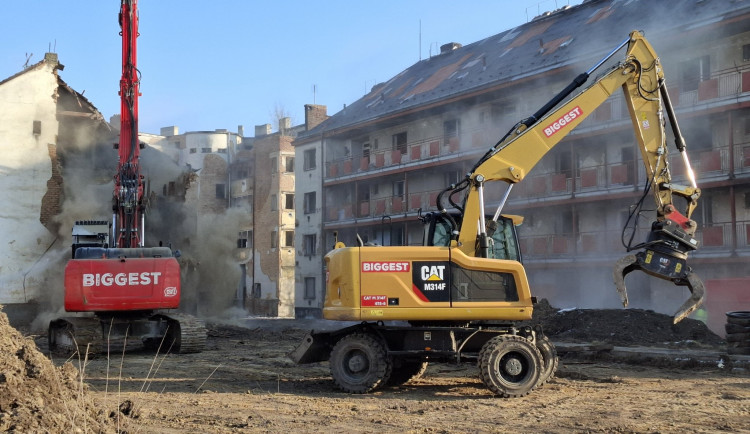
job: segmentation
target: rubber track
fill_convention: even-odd
[[[172,325],[171,321],[179,322],[180,331],[180,344],[178,352],[183,354],[188,353],[195,353],[202,352],[205,347],[207,336],[207,332],[204,321],[187,314],[171,313],[167,315],[161,314],[170,320],[170,328]]]

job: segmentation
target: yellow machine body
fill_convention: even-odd
[[[326,297],[323,313],[325,319],[347,321],[388,320],[434,321],[508,320],[513,321],[530,319],[533,311],[530,288],[524,268],[519,261],[471,257],[455,247],[415,246],[370,247],[370,246],[337,248],[326,255]]]

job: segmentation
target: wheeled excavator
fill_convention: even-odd
[[[335,386],[348,393],[366,393],[383,386],[401,384],[423,374],[428,362],[477,362],[481,381],[495,394],[504,397],[523,396],[552,377],[559,361],[553,344],[540,328],[517,323],[531,318],[535,303],[521,259],[515,227],[523,218],[501,213],[510,192],[548,152],[618,89],[623,91],[648,179],[640,203],[650,193],[656,202],[656,215],[646,241],[636,245],[628,244],[629,254],[616,263],[613,273],[615,287],[627,307],[628,301],[624,277],[635,269],[688,288],[692,295],[673,315],[676,324],[704,302],[704,284],[686,263],[688,254],[700,246],[694,236],[697,226],[690,218],[700,195],[666,86],[662,66],[650,43],[637,30],[592,67],[581,74],[533,115],[520,121],[476,162],[461,181],[446,188],[437,197],[437,211],[421,216],[425,229],[424,246],[345,246],[340,242],[325,256],[326,288],[323,318],[360,323],[334,331],[310,332],[289,356],[298,363],[328,361]],[[667,122],[673,133],[677,151],[682,155],[690,185],[678,185],[671,180],[667,144]],[[500,181],[508,185],[494,215],[486,212],[484,191],[487,183]],[[602,66],[626,46],[626,57],[608,69]],[[599,67],[606,71],[576,95],[572,96]],[[680,210],[672,200],[680,197],[686,202]],[[444,206],[446,196],[451,209]]]
[[[201,320],[190,315],[174,312],[179,306],[181,293],[180,268],[176,253],[169,247],[145,247],[146,189],[140,163],[140,150],[145,146],[138,139],[138,105],[140,74],[136,62],[136,41],[138,34],[137,0],[122,0],[119,18],[122,40],[122,76],[120,82],[121,113],[119,142],[114,145],[119,157],[114,182],[112,205],[113,215],[112,220],[83,220],[75,222],[73,229],[72,259],[66,264],[64,282],[64,306],[66,311],[87,314],[55,319],[50,322],[48,338],[51,351],[99,352],[116,340],[141,340],[145,346],[159,348],[163,351],[185,353],[202,351],[206,338],[205,326]]]

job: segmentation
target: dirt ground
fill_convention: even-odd
[[[311,327],[320,325],[280,320],[247,320],[243,327],[210,322],[207,350],[200,354],[162,355],[144,351],[99,355],[85,363],[74,358],[73,366],[80,367],[92,397],[108,410],[115,410],[125,401],[126,422],[106,425],[104,430],[124,429],[128,432],[184,433],[189,432],[231,433],[236,432],[656,432],[750,432],[750,372],[707,365],[690,368],[658,367],[609,361],[562,358],[556,378],[524,398],[504,399],[494,398],[478,379],[476,366],[431,364],[425,377],[399,387],[389,388],[367,395],[348,395],[335,391],[326,363],[297,366],[286,357]],[[720,349],[721,339],[710,333],[693,331],[698,340],[690,340],[681,345]],[[39,335],[36,340],[41,351],[46,354],[45,338]],[[671,336],[679,332],[667,324],[662,336]],[[648,327],[661,327],[670,321],[667,316],[662,323]],[[662,343],[673,347],[679,338]],[[640,321],[655,315],[640,313]],[[53,357],[56,366],[65,361]]]

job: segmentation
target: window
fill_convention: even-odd
[[[459,133],[459,126],[460,124],[458,119],[454,119],[443,122],[444,134],[444,138],[445,142],[448,142],[450,138],[458,137]]]
[[[393,196],[395,197],[399,197],[403,198],[404,197],[405,189],[405,183],[402,179],[401,181],[395,181],[393,184]]]
[[[201,147],[201,152],[204,153],[211,153],[211,148],[209,147],[203,147],[202,149]]]
[[[406,131],[401,133],[395,134],[392,137],[392,150],[399,150],[402,154],[406,154],[407,150],[407,135]]]
[[[277,196],[276,194],[272,194],[271,197],[271,201],[270,206],[272,211],[277,211],[278,209],[278,203]]]
[[[680,78],[679,87],[681,91],[693,91],[697,90],[700,82],[710,79],[710,58],[708,54],[697,58],[682,62],[680,66]]]
[[[310,235],[303,235],[303,256],[312,256],[316,254],[316,234]]]
[[[285,198],[285,204],[284,209],[289,210],[293,210],[294,208],[294,194],[290,193],[284,194]]]
[[[237,248],[243,249],[247,249],[252,248],[253,244],[252,242],[253,230],[247,231],[240,231],[238,235]]]
[[[304,277],[304,299],[315,299],[316,297],[315,285],[316,281],[315,277]]]
[[[405,245],[404,228],[400,226],[394,227],[391,231],[391,244],[389,245],[396,246],[401,246]]]
[[[216,198],[219,199],[225,199],[226,197],[226,191],[225,184],[221,183],[223,184],[216,184],[215,188],[216,192]]]
[[[34,135],[38,135],[37,136],[41,134],[41,129],[42,125],[41,121],[37,120],[34,120],[33,123],[32,131]]]
[[[227,150],[226,148],[221,148],[217,150],[218,153],[222,153],[226,154]]]
[[[284,231],[284,243],[283,247],[294,247],[294,231]]]
[[[271,248],[276,248],[278,244],[278,234],[275,230],[271,232]]]
[[[304,214],[310,214],[316,212],[316,192],[309,192],[304,194]]]
[[[448,186],[452,184],[457,184],[461,178],[461,172],[458,170],[450,170],[446,172],[445,173],[445,180],[444,185]]]
[[[311,170],[316,168],[316,149],[310,149],[304,151],[303,158],[304,156],[303,165],[303,170]]]
[[[193,154],[197,152],[197,149],[193,148],[192,147],[189,151],[190,154]]]
[[[285,171],[288,172],[293,173],[294,171],[294,157],[286,157],[285,162]]]
[[[278,166],[277,159],[276,157],[272,157],[270,160],[271,169],[271,173],[277,173],[278,171]]]
[[[750,61],[750,44],[746,44],[742,46],[743,56],[743,61]]]

